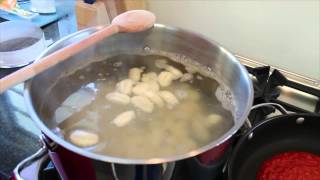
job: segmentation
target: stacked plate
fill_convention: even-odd
[[[22,21],[9,21],[0,23],[0,68],[7,68],[18,67],[23,66],[29,64],[35,60],[46,47],[43,30],[37,26],[30,22]]]

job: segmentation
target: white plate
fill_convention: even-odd
[[[20,67],[29,64],[35,60],[46,47],[46,43],[44,38],[44,34],[41,28],[30,22],[22,21],[8,21],[6,22],[0,23],[0,43],[10,40],[18,38],[23,38],[30,37],[38,39],[38,41],[31,45],[27,47],[17,50],[4,52],[0,52],[0,68],[7,68]]]

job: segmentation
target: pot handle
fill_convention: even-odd
[[[45,141],[41,135],[39,142],[41,143],[41,148],[34,154],[28,157],[22,161],[17,165],[13,171],[13,179],[16,180],[24,180],[24,179],[21,175],[21,171],[25,168],[43,157],[48,154],[48,149],[46,144]]]
[[[250,111],[263,107],[267,106],[276,108],[276,109],[284,115],[284,114],[288,114],[288,112],[282,105],[275,103],[260,103],[262,104],[258,104],[251,107]],[[241,135],[245,134],[245,131],[246,132],[252,128],[252,126],[253,126],[251,121],[247,118],[244,125],[244,132],[240,133],[239,135]]]
[[[267,106],[276,108],[280,112],[283,114],[288,114],[288,112],[282,105],[275,103],[260,103],[262,104],[258,104],[251,107],[250,111],[257,109],[261,107],[263,107]]]

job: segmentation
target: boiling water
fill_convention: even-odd
[[[120,55],[108,59],[104,61],[94,63],[90,65],[84,70],[75,72],[72,76],[84,86],[77,90],[58,108],[53,117],[58,124],[65,139],[78,145],[80,145],[71,141],[70,136],[75,130],[82,130],[99,135],[98,143],[89,147],[84,147],[88,150],[100,154],[118,157],[137,158],[143,159],[148,158],[167,157],[190,152],[191,151],[206,145],[220,137],[233,126],[233,117],[231,112],[223,108],[221,104],[215,96],[215,92],[220,85],[216,80],[202,75],[202,73],[193,73],[193,79],[182,83],[178,80],[173,81],[171,85],[167,87],[162,87],[159,89],[170,91],[179,99],[179,103],[173,107],[164,106],[160,107],[154,106],[153,113],[148,113],[140,110],[131,104],[127,105],[120,105],[109,101],[105,98],[106,94],[115,91],[116,83],[127,78],[129,69],[135,67],[144,67],[144,73],[149,72],[156,72],[158,75],[162,70],[155,66],[155,60],[160,59],[166,59],[168,63],[184,73],[187,72],[184,66],[166,58],[155,55],[142,56],[138,55]],[[137,117],[124,126],[118,127],[112,122],[116,116],[123,112],[129,110],[133,110]]]

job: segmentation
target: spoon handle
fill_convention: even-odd
[[[61,62],[66,60],[70,57],[78,53],[82,50],[98,42],[107,37],[119,32],[119,28],[116,24],[112,24],[107,27],[105,27],[89,36],[89,37],[82,40],[77,43],[72,44],[53,53],[49,55],[44,57],[36,62],[30,65],[20,69],[17,71],[1,79],[0,80],[0,94],[6,90],[22,82],[31,78],[40,73]]]

